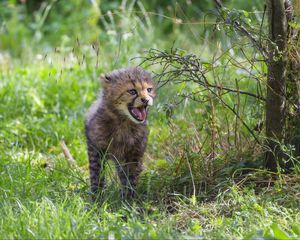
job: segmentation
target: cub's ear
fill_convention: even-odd
[[[100,77],[100,81],[104,86],[110,84],[112,81],[111,77],[107,74],[101,74]]]

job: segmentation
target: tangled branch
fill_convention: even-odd
[[[240,21],[236,19],[232,19],[229,17],[225,18],[223,14],[222,13],[224,10],[223,6],[220,0],[214,0],[215,4],[216,4],[216,8],[218,12],[218,16],[225,22],[228,24],[230,24],[242,35],[246,36],[257,50],[259,50],[261,54],[264,58],[266,61],[268,58],[268,51],[265,46],[264,47],[261,41],[261,33],[259,39],[256,39],[256,38],[246,27],[242,25]],[[264,14],[263,16],[262,23],[261,23],[262,25],[264,18]]]
[[[141,64],[145,64],[149,66],[158,64],[163,67],[161,73],[157,74],[156,77],[158,80],[159,89],[168,83],[171,82],[175,83],[192,82],[197,84],[203,88],[203,90],[208,91],[219,100],[221,104],[231,111],[242,123],[250,133],[259,144],[259,140],[251,129],[239,115],[235,109],[229,105],[222,99],[222,95],[229,93],[235,93],[245,95],[252,97],[261,101],[265,101],[265,98],[259,95],[249,92],[220,85],[210,83],[206,75],[213,70],[213,66],[206,66],[202,62],[200,58],[193,54],[184,55],[177,49],[172,48],[170,52],[154,49],[150,49],[148,54],[143,60]],[[189,98],[195,100],[195,95],[200,92],[195,92],[184,97]]]
[[[208,90],[216,89],[220,91],[219,94],[224,90],[226,92],[222,94],[231,93],[236,93],[253,97],[261,101],[265,101],[264,97],[253,93],[220,85],[213,84],[208,81],[206,74],[213,69],[210,67],[205,67],[202,62],[197,56],[192,54],[186,55],[180,54],[177,50],[172,48],[170,52],[154,49],[150,49],[148,56],[144,58],[141,64],[147,63],[148,66],[158,64],[162,66],[162,72],[156,75],[159,84],[159,88],[165,85],[171,81],[175,83],[188,82],[194,82],[198,84]]]

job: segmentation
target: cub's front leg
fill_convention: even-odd
[[[136,192],[136,188],[138,181],[139,176],[143,169],[143,165],[142,162],[138,161],[133,161],[135,162],[127,162],[123,164],[119,164],[117,167],[117,171],[120,179],[121,185],[121,194],[122,198],[130,198],[134,197]]]

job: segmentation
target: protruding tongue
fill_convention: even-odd
[[[136,117],[138,120],[143,121],[146,119],[146,111],[145,107],[139,107],[137,108],[132,108],[132,112]]]

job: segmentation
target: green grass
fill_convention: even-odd
[[[168,125],[163,112],[157,112],[157,107],[153,109],[150,119],[150,139],[145,161],[148,167],[142,177],[138,200],[130,203],[122,202],[119,197],[119,187],[111,170],[107,175],[111,179],[110,186],[105,190],[98,203],[93,203],[90,199],[88,180],[88,165],[83,128],[83,115],[97,93],[98,85],[92,74],[87,73],[85,68],[65,70],[61,76],[57,75],[55,68],[44,65],[38,68],[34,66],[20,67],[1,74],[1,104],[0,189],[1,214],[0,227],[0,238],[87,238],[110,237],[132,239],[161,239],[198,237],[211,238],[243,238],[249,234],[276,236],[275,228],[281,229],[292,238],[299,235],[299,188],[291,179],[275,180],[273,187],[259,187],[237,184],[223,178],[200,180],[208,186],[197,193],[197,199],[193,198],[190,191],[191,179],[184,171],[186,164],[176,173],[178,162],[173,148],[167,145],[171,142],[183,147],[181,138],[190,139],[181,134],[182,129],[187,130],[185,121],[191,113],[193,105],[184,111],[187,117],[181,119],[178,112],[173,124],[178,124],[177,129]],[[77,167],[71,167],[64,158],[59,143],[64,138],[76,161]],[[189,152],[189,161],[201,161],[200,157]],[[260,179],[259,173],[257,178],[253,178],[254,183]],[[196,175],[197,166],[192,169]],[[260,189],[257,193],[253,189]]]
[[[159,90],[155,105],[151,110],[149,121],[149,142],[145,158],[146,169],[142,174],[136,199],[128,202],[120,200],[118,183],[112,163],[107,170],[108,185],[96,202],[91,201],[89,186],[88,162],[83,127],[84,114],[99,91],[98,74],[120,67],[138,64],[141,60],[132,58],[145,55],[145,51],[152,47],[169,50],[175,40],[175,46],[197,54],[204,60],[210,61],[215,49],[221,52],[218,41],[208,43],[209,39],[201,39],[200,48],[197,36],[203,36],[203,27],[191,26],[185,29],[174,25],[173,33],[167,36],[145,15],[141,17],[128,10],[118,14],[115,24],[110,17],[101,31],[94,21],[89,20],[86,28],[85,21],[81,21],[70,37],[71,22],[83,17],[74,15],[65,22],[64,17],[58,20],[65,27],[49,35],[47,28],[56,27],[55,22],[47,25],[41,39],[36,39],[36,34],[31,36],[28,29],[13,17],[5,23],[11,31],[5,33],[0,31],[0,36],[5,36],[2,48],[7,48],[8,54],[2,54],[0,80],[0,239],[57,239],[106,238],[117,239],[300,239],[299,182],[299,170],[289,175],[271,173],[257,167],[263,157],[263,147],[256,144],[248,132],[232,113],[216,100],[201,92],[201,103],[187,100],[176,106],[179,95],[200,88],[194,84],[169,85]],[[235,86],[236,82],[230,80],[239,79],[240,88],[254,92],[258,85],[246,74],[237,70],[240,66],[229,65],[226,58],[220,60],[220,67],[213,72],[226,86]],[[223,99],[233,107],[239,97],[240,113],[244,121],[252,128],[262,119],[264,106],[250,98],[227,94]],[[63,155],[60,144],[63,138],[76,162],[76,166],[70,165]],[[20,39],[14,41],[16,32],[23,33],[25,48],[21,47]],[[99,54],[90,44],[100,40]],[[158,65],[148,69],[157,72],[162,71]],[[119,30],[126,35],[120,42]],[[264,66],[258,65],[259,73],[264,71]],[[79,45],[76,39],[77,35],[81,36]],[[238,60],[243,60],[236,50]],[[202,47],[205,43],[209,44],[208,48]],[[222,66],[228,67],[226,73]],[[16,17],[21,12],[15,12]],[[258,136],[263,139],[263,134]]]

